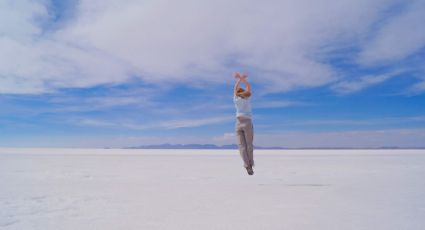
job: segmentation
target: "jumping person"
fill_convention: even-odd
[[[239,150],[246,169],[249,175],[254,175],[253,168],[254,164],[253,155],[253,131],[252,114],[250,101],[251,91],[251,87],[247,80],[247,75],[236,72],[234,76],[236,80],[234,88],[234,102],[236,109],[236,134],[238,139],[239,145]],[[240,85],[241,82],[245,84],[246,89],[241,88]]]

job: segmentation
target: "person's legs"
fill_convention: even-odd
[[[241,125],[243,131],[245,143],[246,144],[245,149],[246,149],[247,163],[245,163],[245,167],[249,175],[253,175],[254,173],[253,169],[251,168],[254,166],[253,153],[253,128],[252,121],[249,119],[245,119],[247,120],[243,120],[243,125]]]
[[[250,161],[248,155],[247,143],[245,138],[246,136],[244,130],[244,124],[238,120],[236,124],[236,131],[237,137],[239,144],[239,149],[242,160],[243,158],[244,166],[245,168],[249,166],[250,166]]]
[[[254,166],[254,162],[253,149],[254,151],[253,140],[254,137],[253,132],[253,125],[251,120],[249,120],[245,123],[247,123],[244,128],[245,139],[246,143],[246,150],[248,158],[248,161],[250,166]]]

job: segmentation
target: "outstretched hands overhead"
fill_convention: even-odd
[[[238,95],[238,91],[240,87],[239,87],[241,82],[243,82],[246,86],[246,90],[250,95],[251,91],[251,87],[246,78],[247,78],[247,76],[246,74],[242,74],[239,72],[235,72],[234,75],[235,80],[236,78],[236,82],[234,88],[234,95],[236,96]]]
[[[249,77],[245,74],[239,73],[240,72],[236,72],[235,71],[234,76],[236,80],[245,82],[247,81],[246,78]]]

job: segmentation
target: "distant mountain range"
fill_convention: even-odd
[[[212,144],[161,144],[159,145],[147,145],[143,146],[131,147],[125,148],[128,149],[239,149],[238,145],[234,144],[228,145],[222,145],[220,146]],[[284,149],[286,148],[278,147],[265,147],[255,146],[255,149]]]
[[[131,147],[125,147],[125,149],[239,149],[238,145],[235,144],[225,145],[203,144],[161,144],[157,145],[147,145]],[[408,148],[393,146],[386,146],[374,148],[356,148],[352,147],[352,148],[348,147],[342,148],[344,147],[322,147],[300,148],[296,148],[274,147],[267,147],[255,146],[255,149],[269,149],[273,150],[286,149],[424,149],[424,147],[416,147]]]

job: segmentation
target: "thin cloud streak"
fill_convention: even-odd
[[[281,100],[279,101],[270,101],[260,102],[256,102],[253,104],[255,109],[267,109],[284,108],[296,106],[306,106],[311,105],[311,103],[295,101]]]
[[[219,124],[230,122],[234,120],[234,116],[224,116],[220,117],[215,117],[196,119],[189,119],[169,120],[161,122],[157,122],[156,124],[141,124],[136,122],[120,121],[111,121],[98,119],[84,118],[79,118],[69,119],[68,122],[75,125],[86,126],[102,127],[109,128],[121,128],[137,130],[156,129],[171,129],[190,128],[206,126],[210,125]]]
[[[185,128],[196,127],[204,126],[208,125],[224,123],[232,121],[234,121],[234,117],[232,116],[225,116],[221,117],[215,117],[209,118],[195,119],[177,120],[173,120],[159,123],[157,127],[169,129]]]
[[[385,117],[373,119],[356,119],[358,120],[350,119],[331,119],[327,120],[323,119],[319,120],[308,120],[296,121],[298,120],[280,122],[279,124],[269,125],[262,125],[261,128],[279,129],[283,127],[300,126],[326,126],[330,125],[345,126],[369,126],[390,125],[410,123],[421,123],[425,120],[425,116],[412,116],[410,117]]]
[[[349,94],[357,92],[369,87],[379,84],[397,76],[404,72],[405,71],[399,70],[395,71],[394,71],[379,75],[370,75],[361,77],[360,79],[348,81],[342,81],[335,84],[331,87],[333,90],[341,94]]]

